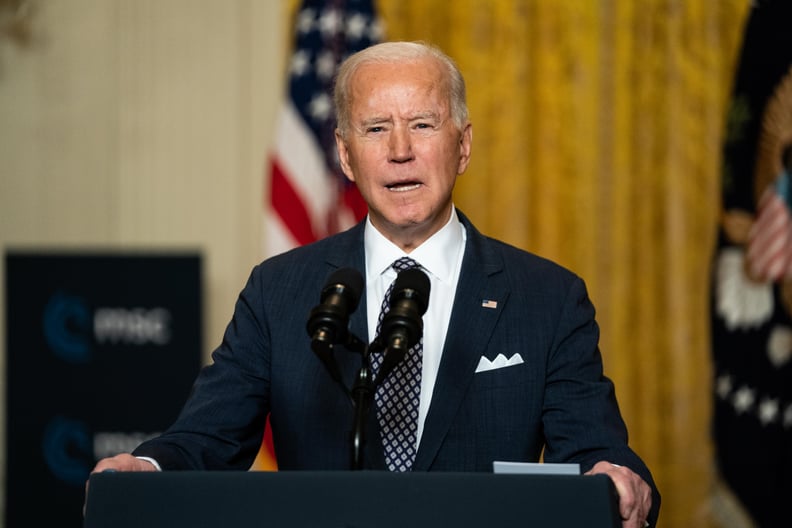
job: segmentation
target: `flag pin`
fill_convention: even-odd
[[[496,309],[498,304],[497,301],[487,299],[483,299],[482,302],[481,306],[485,308]]]

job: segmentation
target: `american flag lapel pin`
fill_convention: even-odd
[[[496,309],[498,305],[497,301],[488,299],[483,299],[482,302],[481,306],[485,308],[494,309]]]

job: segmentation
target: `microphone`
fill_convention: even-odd
[[[363,290],[364,281],[362,276],[357,270],[350,268],[341,268],[332,273],[327,280],[320,295],[320,304],[313,308],[310,312],[306,327],[308,334],[312,340],[312,347],[317,347],[331,349],[333,345],[345,342],[348,334],[348,325],[349,315],[356,309]]]
[[[422,316],[427,311],[430,288],[430,282],[428,276],[419,268],[412,268],[400,272],[395,280],[390,299],[390,309],[384,316],[381,326],[379,338],[382,346],[386,349],[385,356],[378,375],[378,380],[383,380],[389,373],[404,357],[407,351],[418,343],[422,336],[423,330]]]

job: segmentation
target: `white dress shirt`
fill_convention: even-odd
[[[365,226],[364,243],[366,266],[366,295],[369,343],[374,337],[381,305],[389,285],[395,280],[397,273],[391,266],[393,262],[406,255],[415,260],[428,275],[431,283],[428,308],[424,316],[422,373],[417,438],[419,445],[437,376],[460,272],[466,239],[465,228],[459,221],[454,207],[446,225],[422,244],[407,254],[377,231],[368,217]]]

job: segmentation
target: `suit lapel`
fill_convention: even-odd
[[[499,255],[492,248],[489,241],[479,233],[460,212],[460,217],[467,231],[467,242],[453,309],[430,407],[425,423],[422,437],[413,470],[428,470],[431,466],[473,378],[479,360],[486,350],[489,340],[507,300],[509,292],[502,273],[503,265]]]

